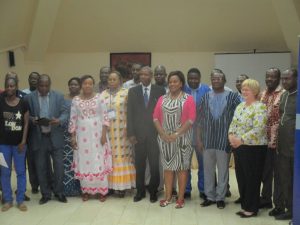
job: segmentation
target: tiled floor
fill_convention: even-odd
[[[232,197],[226,199],[227,204],[225,209],[221,210],[214,205],[202,209],[199,205],[201,201],[198,196],[196,191],[192,192],[192,199],[187,201],[184,209],[174,209],[174,203],[162,209],[157,203],[151,204],[148,197],[137,203],[132,202],[133,192],[128,194],[124,199],[113,197],[108,198],[106,202],[102,203],[95,199],[84,202],[78,197],[68,198],[68,203],[64,204],[53,200],[46,204],[41,206],[37,203],[41,195],[32,195],[28,192],[31,197],[31,201],[27,203],[28,208],[28,212],[21,212],[15,207],[4,213],[0,211],[0,225],[237,225],[241,224],[246,225],[279,225],[288,224],[288,221],[275,221],[274,218],[268,217],[268,210],[261,210],[257,218],[240,219],[235,213],[240,208],[232,202],[237,198],[237,188],[234,171],[230,168],[230,180]],[[196,180],[193,180],[193,186],[195,191]],[[196,176],[196,171],[193,171],[194,179]],[[13,179],[13,186],[15,186],[15,179]],[[161,193],[160,198],[164,197]]]

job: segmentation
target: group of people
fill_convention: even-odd
[[[6,211],[13,206],[13,200],[10,182],[11,170],[11,162],[13,157],[17,176],[17,207],[24,212],[28,209],[24,203],[26,187],[25,156],[27,161],[32,193],[38,193],[39,186],[42,197],[38,203],[44,204],[51,200],[52,192],[60,202],[67,202],[66,196],[81,195],[83,202],[95,196],[102,202],[111,194],[123,198],[128,190],[136,188],[134,203],[143,200],[148,190],[152,204],[158,200],[157,193],[164,187],[164,198],[158,203],[163,208],[172,203],[176,194],[175,208],[182,208],[185,204],[185,198],[191,197],[191,159],[195,150],[198,162],[198,182],[199,196],[204,199],[200,206],[205,207],[216,204],[219,209],[225,208],[225,198],[229,191],[229,162],[232,152],[234,157],[236,175],[240,197],[234,203],[240,203],[242,210],[236,213],[243,218],[256,216],[260,208],[273,208],[269,214],[277,219],[292,219],[292,194],[294,137],[296,110],[297,70],[289,69],[281,74],[279,69],[273,67],[266,72],[266,90],[260,92],[260,84],[244,74],[238,76],[236,83],[237,91],[232,91],[226,87],[226,76],[221,69],[213,69],[210,74],[211,86],[201,83],[201,72],[196,68],[191,68],[187,74],[187,80],[181,71],[171,71],[167,77],[165,66],[159,65],[153,71],[150,67],[135,63],[131,67],[131,79],[123,83],[123,72],[104,67],[100,69],[100,82],[96,84],[94,78],[89,75],[71,78],[68,83],[69,91],[65,96],[51,89],[51,77],[45,74],[31,73],[28,80],[30,88],[23,91],[18,90],[18,76],[14,73],[8,73],[5,78],[5,89],[0,98],[0,149],[9,167],[1,166],[1,179],[4,204],[1,211]],[[151,84],[154,76],[155,84]],[[274,192],[272,189],[274,179]]]

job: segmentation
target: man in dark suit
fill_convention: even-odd
[[[157,141],[157,132],[154,126],[152,114],[159,97],[165,94],[165,89],[151,83],[153,72],[150,67],[145,66],[140,71],[140,77],[141,85],[129,89],[128,97],[127,116],[127,135],[130,141],[134,146],[135,152],[136,184],[137,192],[134,198],[134,202],[140,201],[141,199],[145,197],[145,178],[146,158],[149,161],[151,178],[148,189],[150,194],[150,202],[157,202],[157,190],[160,182],[159,171],[159,149]]]
[[[47,163],[49,159],[49,155],[51,156],[53,164],[54,176],[54,192],[59,202],[67,202],[66,198],[63,194],[63,182],[64,172],[63,157],[64,137],[64,133],[62,125],[68,118],[68,114],[63,95],[57,92],[50,90],[51,80],[49,76],[44,74],[39,77],[37,89],[28,95],[26,96],[29,106],[31,127],[28,145],[34,152],[34,156],[42,197],[39,202],[40,204],[44,204],[51,200],[51,188],[47,178],[48,172],[48,168]]]

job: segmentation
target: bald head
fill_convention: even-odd
[[[101,67],[99,75],[100,82],[104,84],[108,83],[107,82],[108,76],[111,71],[111,68],[107,66],[103,66],[105,67]]]
[[[154,78],[157,85],[165,85],[166,81],[166,75],[167,77],[166,69],[163,65],[159,65],[155,67],[154,72]]]
[[[131,74],[133,78],[135,83],[139,83],[139,73],[142,67],[142,65],[138,63],[134,63],[131,68]]]
[[[290,69],[285,70],[282,74],[281,80],[283,88],[289,92],[293,92],[297,90],[297,81],[298,73],[296,69],[292,68]]]
[[[31,72],[28,78],[29,87],[31,91],[34,91],[37,87],[37,85],[40,75],[38,72]]]

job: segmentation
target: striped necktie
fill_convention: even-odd
[[[147,106],[149,101],[148,88],[146,88],[148,87],[144,88],[144,101],[146,108]]]

